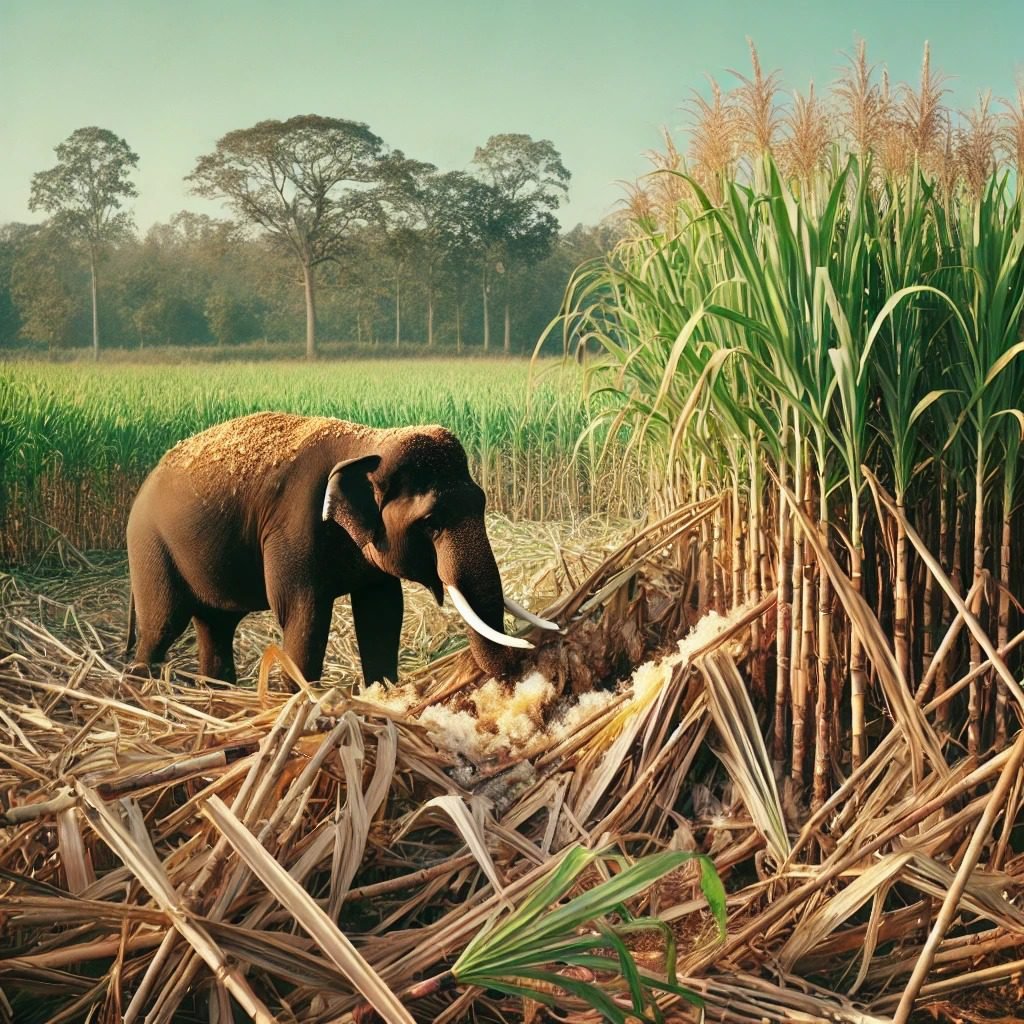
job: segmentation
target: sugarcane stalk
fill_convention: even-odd
[[[931,666],[922,679],[915,695],[915,701],[920,704],[927,700],[931,683],[938,675],[938,667],[944,663],[964,625],[963,617],[957,613],[944,635]],[[979,609],[982,583],[978,582],[971,589],[965,597],[965,604],[972,614],[977,615]],[[945,693],[948,685],[941,691],[937,691],[937,697]]]
[[[906,512],[903,495],[898,495],[897,502],[900,517],[896,520],[897,534],[895,555],[896,569],[894,620],[894,651],[900,675],[909,689],[914,689],[910,673],[910,655],[908,635],[908,613],[909,597],[908,580],[909,562],[906,531],[903,523]]]
[[[833,725],[830,721],[830,701],[831,633],[832,627],[830,582],[827,572],[819,572],[817,637],[818,643],[816,718],[816,740],[813,776],[813,788],[812,807],[821,807],[827,797],[829,757],[831,753]],[[826,476],[823,463],[824,451],[819,449],[819,532],[824,546],[829,544],[829,512]]]
[[[752,605],[760,602],[761,590],[759,575],[761,564],[761,525],[760,512],[761,496],[759,482],[759,465],[753,445],[748,449],[750,480],[748,497],[746,599],[747,603]],[[752,684],[756,693],[766,700],[765,654],[762,637],[763,621],[757,618],[751,625],[751,647],[753,654],[751,665]]]
[[[720,567],[724,565],[723,550],[723,517],[721,511],[713,518],[712,529],[712,549],[710,561],[712,608],[720,615],[724,615],[726,611],[726,597],[724,591],[724,580],[720,573]]]
[[[1009,627],[1012,519],[1015,472],[1016,444],[1010,446],[1004,480],[1003,507],[1000,553],[1000,564],[997,630],[997,647],[1005,647],[1009,637]],[[1002,749],[1006,742],[1007,734],[1007,689],[1002,680],[997,680],[995,707],[995,749]]]
[[[743,519],[741,512],[739,470],[736,460],[734,458],[732,470],[731,509],[732,562],[731,567],[731,598],[730,607],[735,610],[744,602],[744,536]]]
[[[808,722],[808,702],[810,694],[812,671],[812,652],[815,644],[814,585],[817,565],[812,543],[804,544],[801,625],[799,668],[800,689],[803,705],[800,717],[800,735],[802,756],[798,762],[794,757],[794,768],[799,765],[799,775],[794,775],[794,782],[802,786],[806,756],[806,737]],[[809,465],[805,471],[804,492],[805,521],[811,522],[813,514],[811,506],[811,473]]]
[[[774,710],[773,753],[773,768],[776,778],[781,778],[784,770],[786,730],[786,711],[787,699],[790,695],[790,673],[789,642],[792,625],[792,579],[790,572],[793,556],[793,540],[792,519],[782,495],[788,486],[788,462],[784,456],[778,465],[779,487],[779,496],[777,504],[777,534],[778,564],[776,576],[777,605],[776,626],[776,686]],[[784,408],[782,422],[786,423],[786,412]]]
[[[936,630],[934,586],[935,582],[932,573],[925,572],[922,599],[922,650],[921,673],[922,678],[929,673],[935,653]],[[940,504],[944,504],[940,490]]]
[[[985,540],[984,523],[984,471],[985,465],[984,442],[979,432],[977,441],[975,475],[975,494],[973,548],[973,580],[976,584],[982,577],[984,566]],[[968,752],[972,755],[977,755],[981,744],[980,719],[980,681],[973,681],[969,689],[968,700]],[[972,633],[970,637],[970,670],[976,668],[980,663],[981,648],[977,638]]]
[[[808,603],[804,599],[806,571],[804,560],[806,556],[802,524],[794,517],[793,523],[794,539],[792,570],[792,625],[790,637],[790,651],[791,655],[790,680],[792,726],[791,777],[798,787],[803,787],[803,772],[806,691],[801,641],[803,634],[803,619]],[[798,504],[803,502],[803,490],[806,485],[804,470],[804,447],[796,415],[794,413],[795,443],[794,482],[796,489],[796,500]]]
[[[960,541],[962,534],[963,496],[958,485],[956,489],[955,513],[953,531],[949,539],[952,549],[949,561],[950,569],[950,579],[957,592],[962,592],[961,546]],[[949,656],[940,660],[935,682],[936,697],[940,696],[948,686],[950,677]],[[951,621],[952,605],[948,594],[942,588],[941,595],[942,628],[946,629]],[[943,725],[948,721],[950,710],[949,703],[944,703],[939,710],[937,721]],[[948,516],[946,526],[948,531]]]

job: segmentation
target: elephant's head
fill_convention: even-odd
[[[371,454],[337,463],[328,477],[323,509],[324,521],[334,520],[354,539],[370,562],[389,574],[427,586],[441,605],[446,591],[470,628],[470,650],[481,669],[501,679],[511,675],[519,663],[514,649],[533,647],[527,641],[503,634],[503,608],[546,628],[558,628],[504,599],[501,580],[484,525],[485,494],[470,475],[465,452],[456,437],[442,427],[418,427],[382,434],[383,441]]]

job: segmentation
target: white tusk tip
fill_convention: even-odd
[[[481,619],[458,588],[447,584],[446,588],[456,609],[466,622],[479,634],[493,643],[503,646],[528,650],[535,648],[532,643],[520,637],[509,636],[491,627]]]
[[[511,599],[505,596],[504,603],[506,608],[513,616],[527,622],[536,627],[543,629],[562,633],[563,631],[558,624],[535,615]]]

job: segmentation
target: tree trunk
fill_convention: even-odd
[[[490,339],[489,322],[488,297],[488,283],[485,271],[482,288],[483,316],[483,347],[486,352],[489,348]]]
[[[401,280],[399,276],[396,276],[395,311],[395,339],[396,347],[400,347],[401,341]]]
[[[312,265],[304,262],[303,271],[306,312],[306,360],[312,360],[316,358],[316,315],[315,304],[314,271]]]
[[[434,341],[434,300],[432,288],[428,290],[427,331],[427,341],[428,347],[433,347]]]
[[[457,301],[456,306],[456,331],[457,353],[461,354],[462,348],[462,305],[461,301]]]
[[[99,336],[98,313],[96,256],[95,253],[90,253],[91,296],[92,310],[92,334],[93,354],[94,360],[99,360]]]
[[[506,296],[504,315],[504,330],[503,349],[506,355],[510,353],[510,303]]]

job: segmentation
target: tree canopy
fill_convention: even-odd
[[[534,140],[526,134],[504,134],[491,137],[485,145],[476,149],[473,160],[492,192],[488,206],[484,247],[495,269],[504,275],[505,285],[504,350],[509,351],[511,343],[511,322],[510,283],[517,268],[534,265],[549,254],[558,236],[559,224],[553,212],[567,196],[570,173],[564,166],[559,153],[549,140]],[[491,283],[486,266],[483,286],[486,293]]]
[[[109,130],[96,127],[79,128],[55,149],[58,161],[54,167],[35,174],[32,179],[29,206],[33,210],[43,210],[51,215],[52,225],[86,247],[90,267],[93,321],[92,329],[94,354],[98,357],[99,335],[97,265],[105,245],[132,229],[131,216],[122,207],[122,201],[138,195],[130,176],[139,159],[124,140]]]
[[[395,162],[387,160],[383,141],[361,122],[304,114],[284,121],[268,120],[223,135],[213,152],[200,157],[189,179],[196,195],[224,200],[241,220],[258,226],[287,247],[301,264],[306,297],[306,357],[314,357],[316,317],[314,267],[336,257],[355,226],[379,218],[385,181],[392,189],[402,170]]]
[[[34,206],[53,214],[45,226],[11,225],[0,231],[0,343],[19,336],[57,346],[74,344],[87,320],[77,297],[87,281],[75,249],[60,241],[72,236],[88,243],[96,323],[95,264],[101,249],[108,264],[101,307],[106,332],[120,344],[209,343],[232,345],[255,339],[292,340],[297,323],[305,318],[307,355],[316,354],[317,330],[332,338],[377,344],[390,334],[396,343],[489,344],[494,288],[505,305],[505,348],[528,348],[554,315],[577,252],[590,249],[598,235],[580,228],[560,241],[555,211],[565,197],[569,176],[553,143],[521,134],[495,135],[476,150],[468,170],[444,171],[390,147],[363,123],[312,114],[227,132],[185,178],[196,195],[222,203],[232,220],[183,211],[138,239],[121,202],[136,193],[128,173],[138,160],[123,141],[103,129],[81,129],[58,148],[60,165],[33,178]]]

